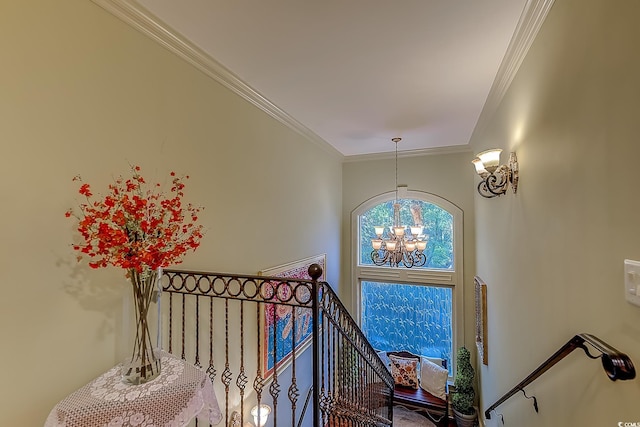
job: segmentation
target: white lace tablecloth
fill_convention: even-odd
[[[46,427],[184,427],[195,417],[206,425],[219,423],[222,417],[210,378],[204,371],[166,352],[161,352],[161,374],[150,382],[140,385],[127,385],[121,381],[121,365],[116,366],[59,402],[50,413],[45,423]]]

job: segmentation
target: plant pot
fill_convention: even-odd
[[[456,423],[458,427],[472,427],[476,426],[477,416],[477,411],[473,407],[474,412],[470,415],[463,414],[454,409],[453,410]]]

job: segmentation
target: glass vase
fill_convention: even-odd
[[[145,270],[141,273],[135,270],[129,270],[129,279],[131,283],[133,292],[133,304],[135,315],[135,321],[132,333],[134,337],[130,354],[123,362],[122,373],[123,382],[130,385],[139,385],[152,380],[160,374],[161,368],[161,359],[157,349],[155,348],[151,333],[149,317],[154,303],[158,304],[161,292],[160,285],[161,269],[153,270]]]

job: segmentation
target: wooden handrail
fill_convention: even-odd
[[[524,388],[577,348],[583,349],[587,356],[592,359],[600,358],[604,369],[607,375],[612,381],[619,380],[629,380],[635,378],[635,368],[630,358],[625,354],[617,350],[598,338],[590,334],[582,333],[575,336],[528,376],[491,406],[485,412],[486,419],[490,419],[490,413],[497,407],[516,393],[520,392],[524,392]],[[594,349],[600,352],[600,355],[594,356],[590,353],[585,343],[587,343]],[[533,396],[534,402],[534,409],[538,412],[537,400]]]

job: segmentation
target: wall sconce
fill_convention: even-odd
[[[486,198],[491,198],[505,194],[510,183],[515,195],[517,191],[518,181],[518,167],[517,158],[515,152],[511,152],[508,165],[500,165],[500,157],[501,149],[492,149],[479,153],[472,161],[478,174],[482,179],[477,188],[480,195]]]
[[[254,425],[257,427],[262,427],[267,423],[268,417],[271,412],[271,407],[265,404],[260,404],[252,408],[250,412],[254,419]]]

